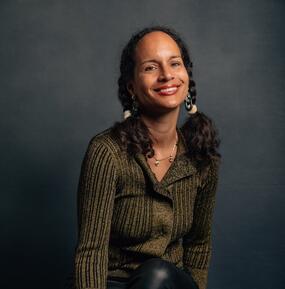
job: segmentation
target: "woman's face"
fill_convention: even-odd
[[[135,65],[134,78],[129,84],[128,88],[130,93],[135,96],[142,113],[163,113],[168,112],[171,110],[178,109],[188,93],[189,77],[183,62],[180,50],[176,43],[167,33],[156,31],[145,35],[138,43],[135,50]]]

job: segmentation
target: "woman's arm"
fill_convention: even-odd
[[[211,228],[215,198],[218,180],[218,166],[213,162],[211,162],[208,173],[204,181],[198,189],[194,207],[193,224],[190,232],[184,236],[183,241],[184,253],[183,257],[184,267],[189,270],[190,270],[193,277],[200,289],[205,289],[207,284],[208,269],[210,261],[212,248],[211,245]]]
[[[76,249],[75,264],[75,283],[76,289],[106,289],[106,280],[108,269],[108,246],[110,234],[111,221],[117,182],[117,171],[113,154],[103,141],[96,141],[92,140],[89,145],[82,164],[78,193],[78,244]]]

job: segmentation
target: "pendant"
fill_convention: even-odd
[[[155,160],[155,166],[159,166],[160,162],[159,160]]]

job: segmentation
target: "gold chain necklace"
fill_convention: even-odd
[[[154,156],[153,156],[155,160],[155,166],[157,166],[157,168],[160,164],[160,162],[165,160],[168,159],[170,163],[173,162],[174,158],[173,156],[176,146],[177,148],[178,143],[177,138],[177,133],[176,136],[176,141],[172,149],[170,156],[160,159],[158,159]]]

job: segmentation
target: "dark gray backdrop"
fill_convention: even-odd
[[[194,78],[197,83],[199,108],[215,120],[222,140],[221,152],[223,156],[213,229],[214,248],[209,277],[209,289],[235,289],[250,288],[255,289],[284,288],[284,199],[284,87],[284,22],[285,2],[280,0],[154,1],[122,1],[0,0],[0,30],[1,160],[1,288],[57,289],[62,287],[71,267],[76,238],[76,192],[81,162],[88,142],[93,135],[108,127],[121,118],[121,108],[116,96],[119,58],[120,51],[132,32],[146,25],[155,24],[167,24],[180,31],[189,45],[194,61]]]

